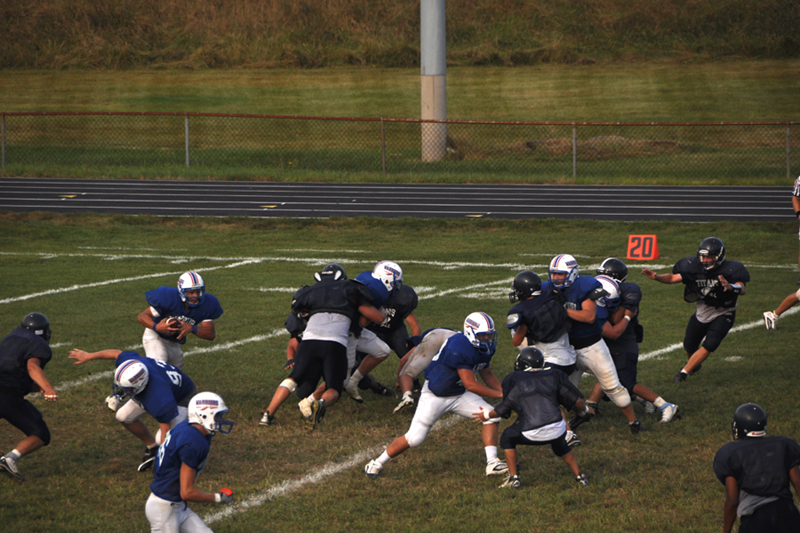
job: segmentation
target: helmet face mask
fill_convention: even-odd
[[[701,242],[698,248],[697,256],[701,263],[704,271],[711,271],[718,267],[725,259],[725,247],[723,242],[719,239],[715,237],[708,237]]]
[[[577,278],[579,274],[578,264],[575,258],[568,254],[560,254],[552,259],[548,271],[549,279],[552,285],[559,289],[568,288]]]
[[[36,312],[30,313],[23,318],[21,322],[21,327],[30,331],[42,338],[49,343],[51,336],[50,324],[48,318],[43,314]]]
[[[544,366],[544,355],[537,347],[527,347],[520,350],[520,351],[515,360],[514,370],[530,372],[541,370]]]
[[[604,260],[596,270],[596,274],[608,276],[620,284],[625,282],[627,278],[628,270],[624,262],[616,258],[611,257]]]
[[[764,410],[756,404],[752,403],[748,403],[740,406],[735,411],[731,425],[733,440],[741,440],[747,438],[761,437],[766,436],[767,416]]]
[[[512,292],[509,293],[509,299],[511,303],[518,301],[522,301],[533,296],[537,296],[541,294],[541,280],[538,275],[531,271],[523,271],[516,275],[512,284]]]
[[[340,264],[332,263],[327,265],[320,271],[314,274],[315,281],[321,281],[324,279],[330,279],[334,281],[345,280],[348,278],[345,270]]]
[[[473,346],[483,355],[491,355],[495,353],[497,334],[493,319],[487,314],[480,312],[474,312],[467,316],[464,323],[464,328],[463,332]]]
[[[196,307],[202,304],[205,298],[205,285],[202,277],[194,271],[188,271],[180,276],[177,286],[180,296],[183,302],[190,307]]]
[[[397,263],[390,261],[381,261],[375,266],[372,274],[374,278],[381,280],[389,292],[401,288],[403,281],[403,274],[402,269]]]
[[[233,422],[222,418],[229,410],[223,399],[218,395],[212,392],[203,392],[194,396],[191,400],[188,407],[188,421],[192,424],[199,424],[209,432],[212,436],[218,431],[224,434],[228,434],[232,430]]]
[[[129,398],[142,392],[149,382],[149,372],[147,368],[142,362],[131,360],[124,363],[115,371],[114,384],[114,392],[121,400]]]
[[[620,306],[620,300],[619,287],[616,281],[609,276],[599,275],[595,277],[601,284],[607,295],[602,297],[597,300],[597,305],[601,307],[605,308],[611,312],[615,311]]]

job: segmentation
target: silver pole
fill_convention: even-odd
[[[786,159],[787,177],[787,181],[791,181],[791,127],[787,125],[786,132]]]
[[[420,51],[421,73],[421,119],[426,120],[434,120],[443,121],[447,119],[446,106],[446,47],[445,0],[420,0]],[[445,159],[447,151],[447,123],[421,123],[421,148],[423,161],[441,161]]]
[[[5,116],[5,112],[2,115],[2,168],[6,168],[6,131]]]
[[[576,179],[577,177],[577,127],[573,122],[572,135],[572,145],[573,167],[573,178]]]
[[[190,152],[189,129],[189,118],[188,113],[185,117],[185,152],[186,166],[189,167],[190,165]]]
[[[382,167],[383,175],[386,176],[386,152],[385,129],[385,123],[382,117],[381,119],[381,141],[382,163]]]

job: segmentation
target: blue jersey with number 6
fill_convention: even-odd
[[[134,397],[151,416],[161,423],[168,423],[178,415],[178,402],[194,390],[194,382],[180,370],[164,362],[144,357],[134,351],[125,351],[118,356],[116,362],[117,368],[131,359],[142,363],[147,367],[149,374],[149,381],[143,390]]]

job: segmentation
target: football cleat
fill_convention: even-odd
[[[410,410],[414,405],[414,399],[410,396],[404,396],[400,403],[394,408],[393,414],[398,414]]]
[[[0,468],[7,474],[11,477],[20,481],[25,481],[25,477],[20,473],[14,460],[6,456],[2,456],[4,457],[0,457]]]
[[[270,412],[265,410],[262,414],[262,415],[258,423],[259,426],[264,426],[264,427],[272,425],[273,421],[275,420],[275,416],[274,416],[269,413]]]
[[[587,400],[586,405],[586,406],[593,415],[593,416],[598,417],[602,416],[597,403],[593,402],[588,402]]]
[[[660,409],[661,415],[660,422],[667,423],[671,421],[674,417],[678,410],[678,406],[674,404],[670,403],[665,403]]]
[[[351,378],[345,387],[345,390],[352,399],[358,403],[363,403],[363,399],[360,394],[358,387],[358,383]]]
[[[686,381],[688,374],[682,371],[680,371],[674,376],[673,381],[673,382],[677,383],[681,383]]]
[[[653,403],[643,399],[642,403],[646,414],[654,414],[656,410],[657,409]]]
[[[311,403],[312,416],[307,423],[310,427],[311,430],[315,430],[318,424],[323,420],[326,410],[325,402],[322,400],[316,401],[316,400]]]
[[[375,460],[372,460],[365,466],[364,470],[368,478],[373,479],[377,478],[382,470],[383,466]]]
[[[499,475],[504,474],[508,472],[508,467],[506,463],[498,458],[496,458],[488,462],[487,462],[485,470],[486,476],[495,475]]]
[[[568,431],[565,438],[567,444],[572,448],[582,445],[582,443],[576,433]]]
[[[138,472],[143,472],[147,470],[152,467],[155,461],[159,447],[155,446],[152,448],[148,448],[146,449],[142,459],[142,463],[138,467]]]
[[[396,395],[394,391],[385,385],[373,379],[370,388],[374,393],[384,396],[389,397],[396,398]]]
[[[641,424],[638,420],[637,420],[630,424],[629,423],[629,427],[632,434],[646,433],[647,431]]]
[[[588,409],[585,413],[581,415],[576,415],[569,423],[569,429],[573,431],[579,426],[584,423],[589,421],[593,418],[593,414]]]
[[[588,478],[584,473],[580,473],[579,475],[575,477],[576,482],[580,485],[583,486],[587,486],[589,483]]]
[[[499,488],[521,488],[522,485],[518,474],[513,476],[508,476],[502,484],[497,487]]]
[[[297,404],[302,416],[306,420],[310,420],[312,417],[312,407],[311,409],[312,402],[307,398],[305,398]]]
[[[768,311],[763,313],[764,322],[767,330],[777,330],[777,324],[779,317],[771,311]]]

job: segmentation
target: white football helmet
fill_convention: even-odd
[[[619,307],[620,301],[619,287],[617,281],[610,277],[605,275],[599,275],[595,277],[601,284],[607,295],[597,300],[597,305],[613,311]]]
[[[578,264],[576,260],[572,255],[566,254],[561,254],[554,257],[551,261],[548,271],[550,281],[553,286],[559,289],[567,288],[577,279],[579,272]],[[565,279],[554,280],[552,275],[556,273],[562,273],[566,275]]]
[[[202,277],[194,271],[187,271],[179,277],[177,285],[181,299],[190,307],[196,307],[203,303],[205,296],[205,285]],[[196,302],[187,299],[186,291],[190,290],[199,290],[200,292],[199,297]]]
[[[212,392],[203,392],[194,396],[190,401],[188,407],[188,419],[189,423],[198,424],[202,426],[212,435],[218,431],[224,434],[228,434],[232,430],[233,422],[220,418],[225,414],[229,412],[229,410],[223,399],[218,395]]]
[[[482,355],[490,355],[495,352],[497,335],[493,319],[488,314],[481,312],[473,312],[465,318],[463,333],[469,340],[479,351]]]
[[[125,399],[138,394],[146,387],[149,381],[149,372],[147,367],[141,362],[133,360],[128,360],[116,369],[114,380],[114,393],[121,399]]]
[[[402,286],[403,278],[403,273],[401,268],[397,263],[390,261],[382,261],[377,263],[372,274],[374,278],[381,280],[390,293],[393,289],[398,289]]]

